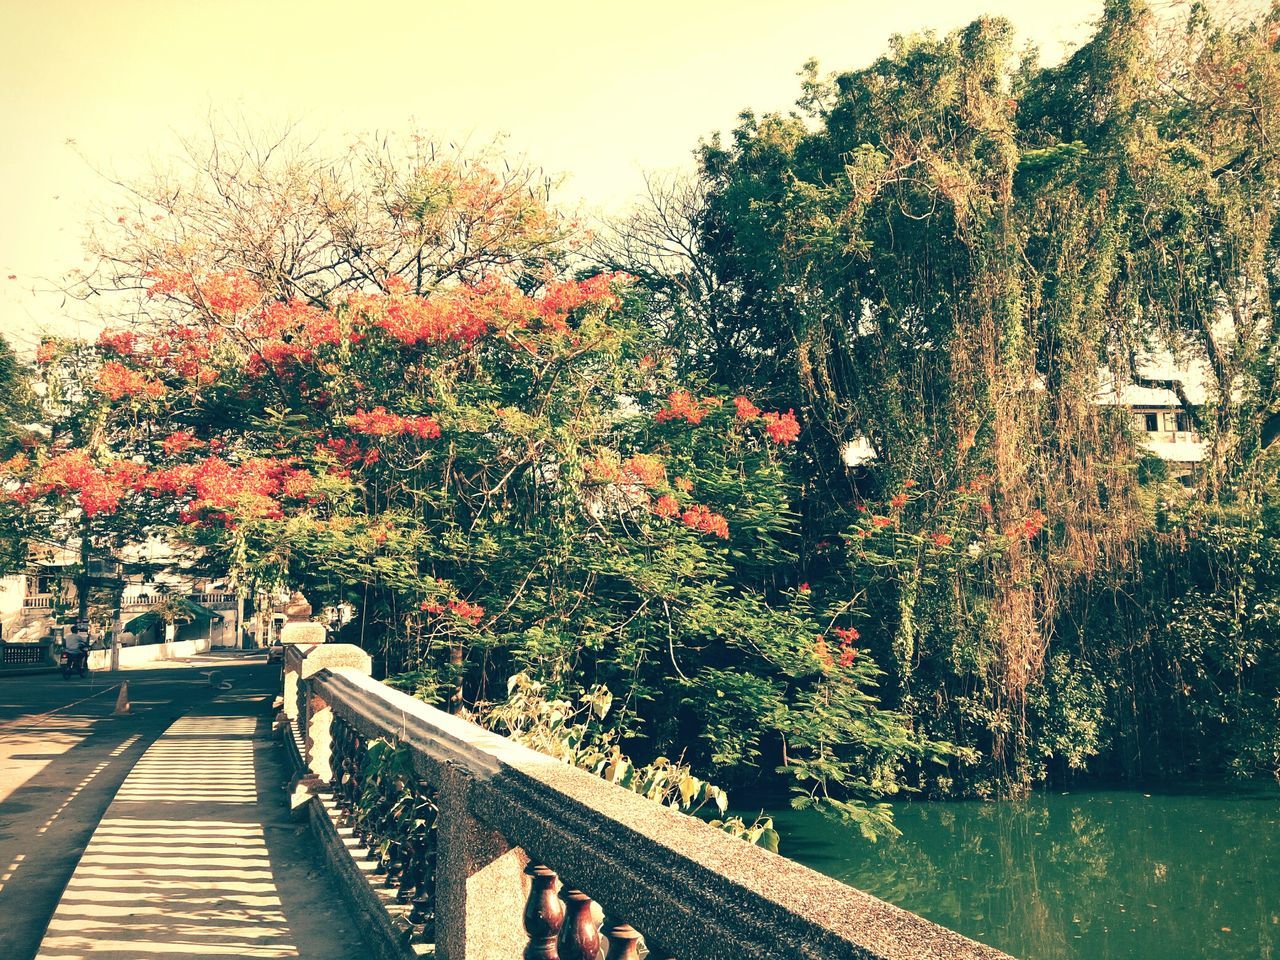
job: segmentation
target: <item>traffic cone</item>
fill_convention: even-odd
[[[128,695],[128,682],[125,681],[121,683],[116,704],[114,711],[114,715],[122,715],[131,713],[131,706]]]

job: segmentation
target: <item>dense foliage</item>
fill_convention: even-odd
[[[18,500],[54,516],[71,511],[97,535],[174,527],[261,595],[282,584],[301,588],[317,607],[347,604],[357,613],[342,637],[373,651],[381,669],[425,698],[517,731],[507,685],[519,677],[555,704],[611,696],[606,729],[591,731],[593,749],[630,757],[664,783],[701,785],[691,770],[737,782],[777,768],[805,803],[821,800],[875,831],[888,827],[884,809],[862,801],[896,790],[901,768],[947,748],[922,742],[874,698],[879,668],[859,647],[856,603],[816,603],[808,587],[778,589],[773,570],[794,561],[798,540],[786,460],[802,429],[792,411],[759,409],[748,397],[698,392],[653,355],[624,274],[560,277],[522,253],[523,234],[507,231],[491,242],[498,266],[472,278],[450,277],[419,294],[401,274],[381,267],[372,281],[304,299],[256,271],[197,263],[188,247],[154,244],[141,277],[146,324],[107,330],[94,345],[48,342],[39,356],[48,393],[63,398],[53,436],[26,462],[10,465]],[[491,175],[477,167],[474,189],[450,193],[448,203],[489,207]],[[542,210],[517,218],[542,234],[558,227]],[[430,185],[438,171],[428,163],[417,178]]]
[[[938,794],[1018,792],[1050,776],[1089,769],[1136,775],[1280,771],[1275,441],[1280,425],[1275,366],[1280,184],[1280,15],[1215,20],[1198,7],[1174,30],[1131,0],[1114,0],[1088,43],[1055,68],[1013,52],[1009,24],[983,19],[953,34],[900,38],[869,67],[825,79],[809,64],[796,113],[743,117],[731,141],[703,144],[697,181],[652,183],[652,204],[592,242],[548,207],[532,172],[440,155],[428,142],[359,144],[337,161],[252,142],[194,157],[190,181],[160,180],[92,240],[101,262],[76,290],[105,304],[114,322],[95,344],[47,341],[37,360],[50,433],[3,467],[12,498],[38,524],[72,527],[100,546],[175,529],[259,597],[282,584],[301,587],[314,604],[355,610],[341,638],[367,647],[394,682],[622,784],[689,810],[724,796],[707,782],[790,785],[800,805],[822,801],[873,834],[889,825],[875,799],[910,786]],[[1184,486],[1147,452],[1118,396],[1128,384],[1169,389],[1206,440],[1206,458]],[[1149,362],[1164,356],[1207,372],[1203,397]],[[760,842],[774,842],[767,824],[729,824]]]
[[[681,369],[721,384],[753,383],[774,404],[798,410],[807,426],[795,464],[803,493],[805,546],[792,578],[807,579],[824,598],[860,596],[869,616],[862,635],[888,674],[892,701],[923,730],[962,745],[950,777],[934,786],[986,793],[1022,789],[1055,770],[1081,769],[1103,752],[1123,770],[1150,775],[1196,768],[1218,774],[1221,764],[1258,771],[1276,770],[1274,743],[1241,743],[1244,731],[1278,724],[1270,593],[1244,602],[1239,590],[1264,577],[1275,459],[1266,450],[1280,430],[1276,369],[1280,102],[1277,11],[1214,15],[1199,5],[1158,18],[1139,1],[1113,0],[1090,41],[1056,67],[1039,68],[1033,52],[1014,53],[1010,24],[987,18],[951,34],[900,37],[869,67],[825,78],[807,64],[796,112],[744,117],[730,139],[703,145],[698,186],[653,184],[653,202],[597,247],[601,261],[628,266],[652,291],[648,304],[674,336]],[[1128,385],[1166,389],[1207,442],[1188,494],[1143,448],[1118,400]],[[862,546],[866,514],[892,518],[873,551]],[[1190,391],[1185,370],[1203,371],[1204,390]],[[1187,669],[1200,678],[1186,690],[1172,679]]]

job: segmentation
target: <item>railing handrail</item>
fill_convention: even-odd
[[[313,694],[362,734],[407,743],[423,780],[439,783],[447,771],[465,771],[472,781],[467,802],[473,816],[598,901],[608,915],[622,919],[688,958],[844,958],[856,960],[1010,960],[1005,954],[680,813],[428,705],[350,668],[323,668],[305,680]],[[299,666],[305,654],[290,647],[287,663]]]

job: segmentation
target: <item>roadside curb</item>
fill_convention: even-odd
[[[11,676],[26,676],[52,674],[56,674],[59,670],[58,666],[48,666],[44,667],[28,667],[0,668],[0,679]]]

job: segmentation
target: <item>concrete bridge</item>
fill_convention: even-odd
[[[432,956],[456,960],[719,960],[799,958],[806,960],[1009,960],[1006,955],[688,817],[440,711],[370,678],[370,658],[356,646],[296,643],[286,649],[282,696],[228,691],[175,723],[143,753],[91,838],[48,927],[38,960],[179,955],[190,957],[376,957],[387,960]],[[278,834],[290,830],[307,855],[282,848]]]

